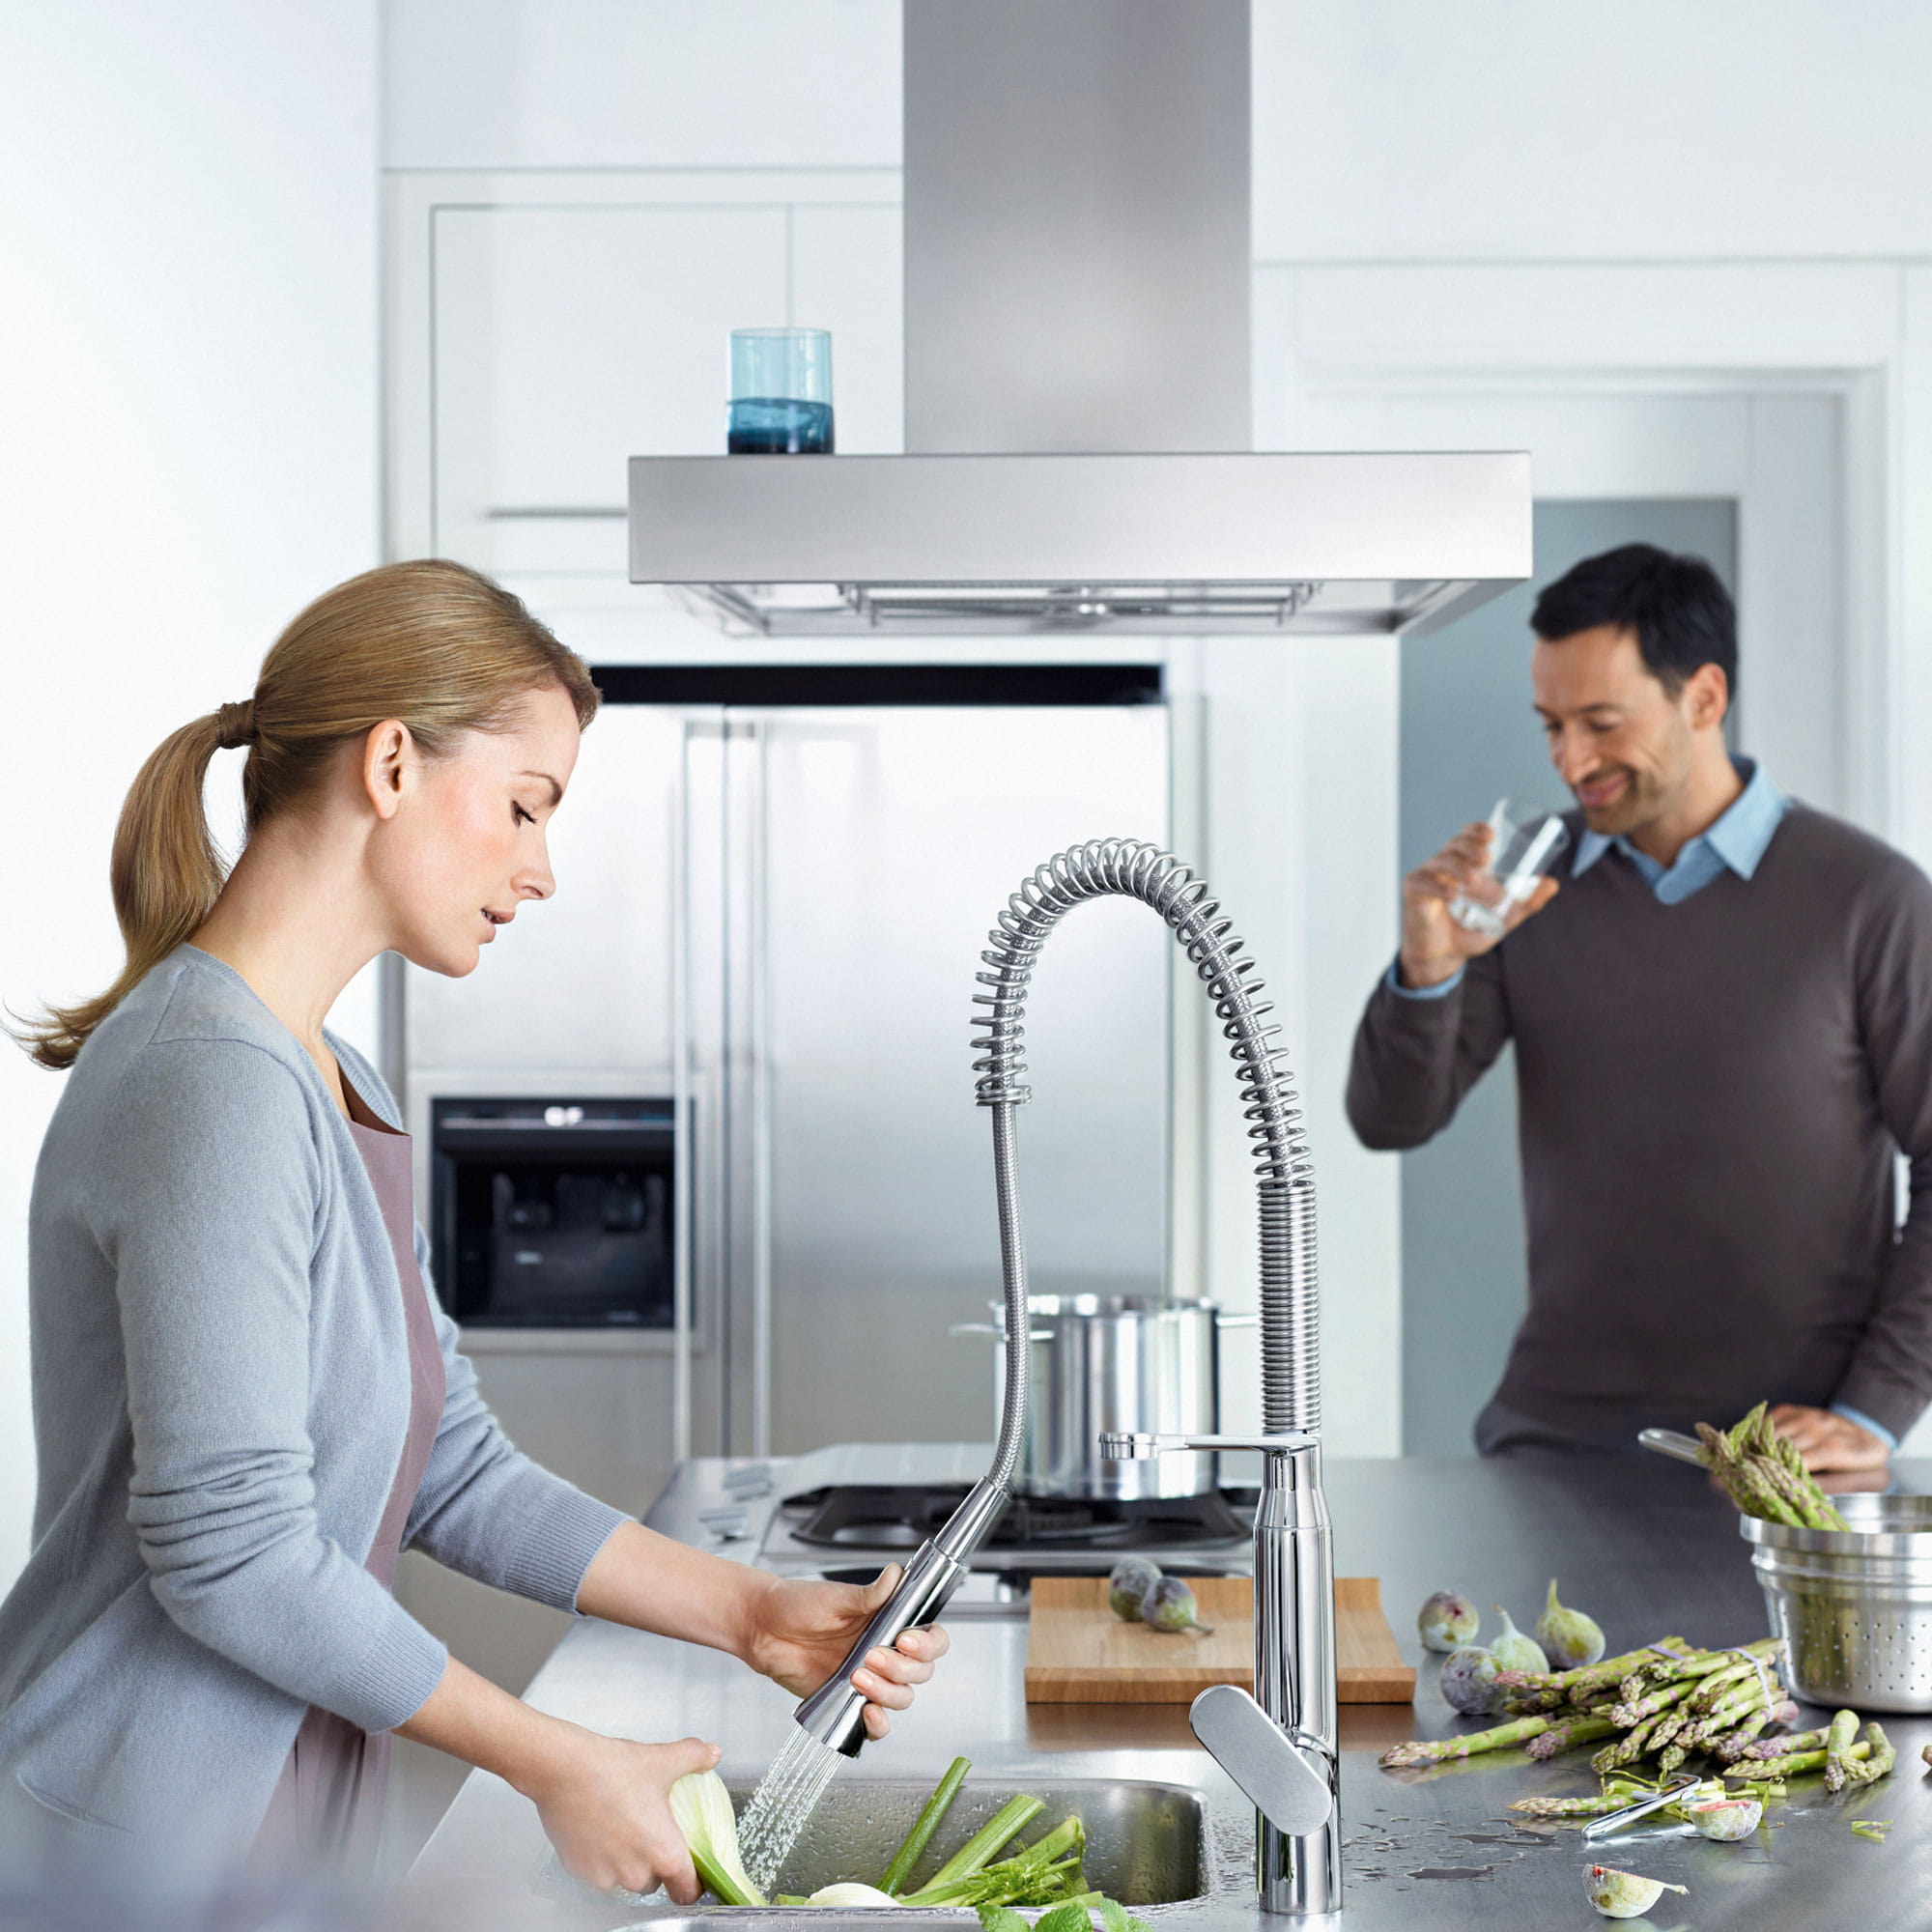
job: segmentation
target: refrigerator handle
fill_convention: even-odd
[[[753,721],[750,729],[749,783],[755,789],[748,816],[751,828],[750,956],[747,990],[751,1012],[749,1068],[752,1107],[751,1164],[753,1352],[753,1406],[751,1455],[761,1461],[771,1456],[773,1345],[773,1185],[772,1090],[773,1074],[769,895],[768,732],[762,721]]]

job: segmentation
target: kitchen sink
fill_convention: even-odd
[[[1161,1783],[1103,1779],[980,1783],[968,1778],[912,1876],[920,1884],[1021,1789],[1043,1800],[1044,1808],[1017,1836],[1029,1844],[1070,1814],[1079,1814],[1087,1833],[1084,1867],[1090,1886],[1130,1905],[1168,1903],[1202,1896],[1209,1888],[1208,1835],[1204,1799],[1190,1788]],[[851,1879],[875,1884],[930,1794],[930,1785],[920,1781],[867,1779],[837,1776],[808,1823],[774,1889],[802,1895],[833,1882]],[[731,1783],[732,1800],[741,1817],[753,1786]]]
[[[1084,1867],[1089,1886],[1133,1907],[1168,1904],[1200,1898],[1210,1889],[1212,1864],[1206,1800],[1190,1787],[1134,1780],[1037,1778],[1022,1783],[967,1781],[912,1875],[914,1884],[926,1879],[1018,1791],[1042,1799],[1044,1808],[1016,1835],[1029,1844],[1067,1816],[1078,1813],[1087,1833]],[[823,1797],[774,1886],[774,1893],[807,1894],[830,1883],[855,1880],[874,1885],[931,1793],[930,1783],[839,1776]],[[657,1912],[632,1922],[662,1932],[718,1932],[722,1921],[753,1921],[764,1928],[834,1932],[847,1920],[868,1932],[895,1932],[895,1926],[972,1922],[971,1913],[879,1909],[860,1912],[706,1908],[692,1916],[665,1906],[660,1892]],[[726,1779],[735,1809],[742,1815],[755,1783]],[[591,1895],[564,1881],[586,1901]]]

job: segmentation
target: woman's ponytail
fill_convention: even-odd
[[[128,958],[119,979],[106,992],[69,1008],[50,1006],[43,1020],[22,1031],[21,1040],[38,1064],[59,1071],[71,1065],[88,1036],[149,971],[199,927],[212,910],[227,872],[207,823],[203,790],[209,764],[223,739],[222,713],[203,717],[172,733],[147,759],[130,787],[118,820],[110,863],[110,890]]]
[[[248,834],[313,796],[342,747],[392,717],[407,724],[425,756],[445,756],[464,731],[502,728],[517,698],[537,688],[559,686],[572,699],[582,727],[594,716],[599,698],[585,667],[509,593],[478,573],[446,559],[422,559],[384,566],[334,587],[298,615],[266,658],[254,696],[180,728],[148,758],[127,796],[113,842],[110,872],[113,899],[128,957],[117,982],[97,998],[48,1011],[15,1035],[38,1064],[56,1070],[71,1066],[90,1035],[152,970],[208,920],[228,871],[207,825],[202,791],[214,751],[248,746],[242,791]]]

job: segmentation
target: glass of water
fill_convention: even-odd
[[[1451,900],[1450,915],[1467,929],[1494,939],[1504,936],[1510,912],[1529,898],[1568,842],[1568,833],[1558,813],[1506,799],[1498,801],[1488,821],[1491,837],[1490,855],[1484,871]]]

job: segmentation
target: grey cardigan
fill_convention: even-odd
[[[307,1705],[319,1704],[372,1731],[400,1725],[428,1698],[444,1666],[446,1652],[362,1567],[398,1465],[410,1403],[407,1342],[395,1263],[379,1206],[348,1126],[315,1063],[233,970],[187,944],[156,967],[90,1038],[68,1076],[38,1163],[29,1220],[33,1394],[39,1474],[32,1554],[0,1610],[0,1854],[27,1842],[86,1849],[231,1850],[253,1835]],[[469,1577],[567,1610],[591,1559],[623,1517],[516,1453],[482,1402],[453,1324],[437,1312],[448,1391],[438,1435],[404,1540]],[[359,1054],[327,1035],[347,1078],[382,1120],[401,1126],[392,1095]]]

